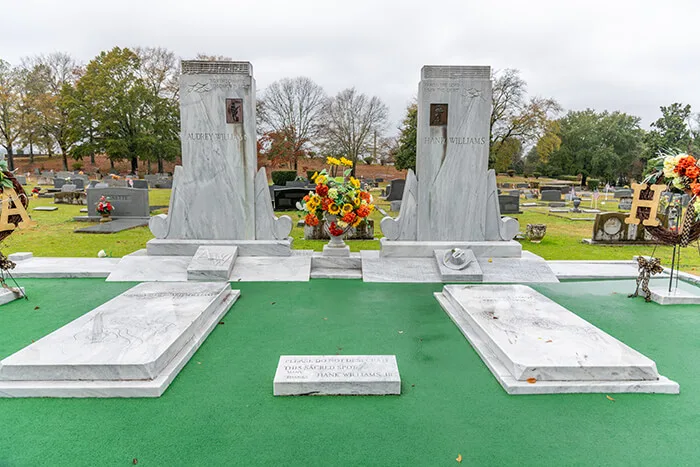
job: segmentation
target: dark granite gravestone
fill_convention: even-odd
[[[513,196],[520,196],[520,190],[508,190],[508,195]]]
[[[515,214],[520,213],[519,206],[520,196],[504,195],[500,195],[498,196],[500,211],[501,214]]]
[[[402,200],[406,179],[393,179],[387,187],[387,192],[385,198],[386,201],[391,201]]]
[[[149,187],[148,181],[143,179],[136,179],[132,180],[132,187],[138,189],[148,189]]]
[[[556,189],[549,189],[541,191],[541,200],[544,201],[561,201],[562,199],[562,194],[560,190]]]
[[[306,181],[300,181],[297,180],[293,181],[286,181],[285,183],[285,187],[306,187],[307,183]]]
[[[275,187],[272,191],[272,196],[274,208],[276,210],[297,210],[296,203],[301,201],[308,193],[309,189],[302,187]]]
[[[630,189],[619,189],[621,190],[616,190],[614,193],[614,198],[618,199],[623,198],[631,198],[634,192]]]
[[[148,183],[149,187],[156,188],[172,188],[172,177],[165,174],[157,174],[155,175],[145,175],[144,178]]]
[[[111,187],[109,188],[92,188],[87,190],[87,195],[88,217],[96,219],[100,217],[96,210],[96,205],[102,196],[106,197],[114,207],[111,217],[115,219],[122,218],[150,218],[150,214],[148,194],[148,190],[142,189]],[[76,218],[76,220],[91,220],[89,219],[80,219]]]
[[[15,177],[18,182],[21,185],[26,185],[27,183],[27,181],[26,176],[20,175],[19,175]]]
[[[621,197],[618,206],[619,209],[630,210],[632,206],[632,197]]]
[[[516,188],[522,189],[529,188],[529,184],[525,183],[518,183],[517,185],[516,183]]]
[[[594,222],[592,239],[593,243],[603,243],[607,244],[622,243],[655,243],[654,238],[640,225],[630,224],[626,224],[625,219],[629,216],[625,213],[613,212],[597,214]],[[668,226],[668,220],[666,216],[659,215],[658,218],[663,226]]]

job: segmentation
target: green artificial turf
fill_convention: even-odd
[[[376,284],[344,280],[313,280],[307,283],[237,283],[243,294],[160,399],[0,399],[0,465],[131,465],[135,458],[139,465],[271,465],[298,466],[361,465],[458,465],[455,459],[462,454],[462,465],[691,465],[700,457],[700,374],[697,370],[700,357],[700,310],[692,306],[664,307],[625,297],[634,287],[634,281],[585,282],[539,285],[535,288],[656,361],[660,373],[680,383],[681,395],[613,394],[614,402],[604,394],[508,396],[433,297],[440,284]],[[272,397],[272,381],[280,354],[320,355],[333,354],[396,354],[402,379],[401,396],[327,397]],[[0,306],[0,359],[5,357],[128,288],[132,284],[106,283],[98,279],[22,279],[32,300]]]

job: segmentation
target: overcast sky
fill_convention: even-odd
[[[496,69],[519,68],[531,94],[556,98],[565,109],[619,110],[642,117],[643,128],[660,116],[659,106],[679,102],[691,104],[695,112],[700,111],[700,34],[696,29],[700,15],[700,2],[691,0],[585,0],[500,0],[484,1],[342,0],[227,0],[126,0],[116,1],[82,0],[0,0],[0,58],[17,65],[22,57],[57,51],[67,51],[83,62],[114,46],[163,46],[185,59],[193,58],[199,52],[226,56],[252,62],[258,91],[279,78],[306,75],[333,94],[351,85],[367,94],[380,96],[390,107],[392,129],[399,125],[407,104],[416,93],[422,65],[489,65]]]

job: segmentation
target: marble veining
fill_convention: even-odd
[[[186,364],[239,297],[241,292],[233,289],[217,308],[210,315],[201,328],[196,329],[193,337],[170,362],[157,377],[151,380],[111,380],[89,381],[0,381],[0,397],[48,397],[77,398],[98,397],[102,398],[151,397],[158,397],[162,395],[181,370]]]
[[[238,254],[238,248],[235,246],[200,246],[187,267],[187,280],[222,281],[227,281],[229,277]]]
[[[122,259],[118,258],[98,258],[42,257],[32,257],[16,263],[16,267],[12,270],[12,275],[16,278],[79,278],[90,277],[105,278],[115,269]]]
[[[448,285],[443,288],[443,296],[451,305],[451,314],[460,328],[468,327],[483,340],[516,380],[523,381],[534,378],[538,381],[625,381],[658,380],[659,376],[654,362],[531,288],[523,285]]]
[[[14,354],[0,362],[0,381],[44,381],[59,380],[63,381],[154,380],[170,362],[194,336],[195,332],[202,327],[209,315],[220,306],[231,292],[230,284],[224,282],[212,283],[201,282],[197,283],[148,283],[140,284]]]
[[[418,182],[412,169],[408,169],[399,215],[395,220],[388,216],[383,218],[380,223],[383,235],[389,240],[416,240],[417,236]]]
[[[292,228],[292,221],[291,217],[284,215],[278,218],[274,215],[267,176],[264,166],[258,170],[255,180],[255,208],[256,240],[282,240],[288,238]]]

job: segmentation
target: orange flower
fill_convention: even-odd
[[[310,213],[306,215],[305,220],[305,224],[310,226],[314,226],[318,225],[319,221],[319,219],[313,214]]]
[[[679,161],[674,171],[680,174],[681,176],[686,175],[686,170],[691,167],[695,166],[697,161],[693,156],[687,155],[689,156],[682,157]]]
[[[690,189],[691,189],[693,194],[700,197],[700,182],[695,182],[697,183],[693,183],[690,185]]]
[[[700,168],[694,165],[687,168],[686,168],[685,172],[685,176],[689,178],[694,180],[698,178],[699,175],[700,177]]]
[[[369,203],[370,199],[370,193],[366,191],[361,191],[359,195],[361,199]]]
[[[354,212],[349,212],[343,216],[342,219],[345,222],[349,224],[352,224],[355,220],[357,216],[356,215]]]
[[[358,207],[357,214],[358,216],[363,218],[368,216],[371,212],[371,210],[368,205],[362,205],[359,209]]]
[[[328,211],[330,205],[332,204],[332,200],[329,198],[323,198],[321,205],[322,210],[324,211]]]
[[[309,195],[305,195],[307,196],[304,196],[303,200],[306,202],[308,202],[310,199]]]

